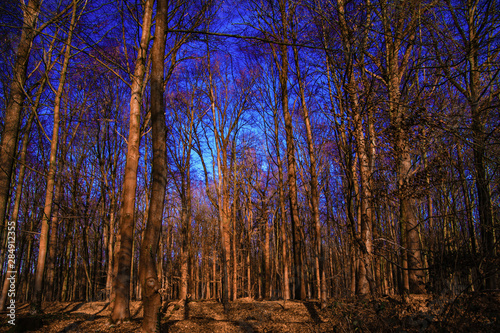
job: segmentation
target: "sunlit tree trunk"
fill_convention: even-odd
[[[153,150],[151,197],[147,224],[141,246],[140,257],[140,280],[142,288],[144,313],[142,328],[143,332],[160,332],[160,318],[161,296],[158,291],[161,287],[161,283],[158,279],[157,264],[157,255],[162,225],[166,185],[166,131],[164,97],[164,63],[168,7],[166,1],[158,1],[157,8],[156,23],[154,41],[152,49],[151,102],[151,114]]]
[[[190,277],[189,270],[189,265],[191,250],[191,228],[190,226],[192,213],[191,200],[191,189],[190,166],[190,152],[187,152],[186,163],[186,169],[182,172],[181,179],[181,215],[182,230],[181,235],[182,238],[181,243],[181,265],[180,269],[181,277],[180,283],[179,298],[183,300],[187,299],[189,286],[188,281]],[[187,146],[191,146],[189,142]]]
[[[236,245],[237,241],[236,227],[237,213],[237,209],[239,209],[239,203],[237,191],[237,178],[236,145],[236,137],[233,137],[231,150],[232,154],[232,158],[231,160],[232,164],[233,178],[233,201],[231,218],[232,226],[232,250],[231,248],[232,256],[232,275],[231,279],[232,283],[232,301],[236,301],[238,294],[238,280],[237,276],[238,268],[238,257]]]
[[[49,234],[49,220],[51,217],[51,213],[53,201],[56,170],[56,160],[59,136],[60,116],[60,110],[68,66],[71,56],[71,46],[73,34],[77,20],[77,1],[73,0],[73,6],[70,27],[65,44],[65,50],[63,63],[61,69],[58,88],[56,92],[54,104],[53,131],[51,141],[49,168],[47,176],[47,184],[44,208],[44,212],[42,218],[42,226],[40,236],[37,264],[35,275],[34,297],[32,305],[32,313],[41,313],[41,308],[43,285],[43,281],[48,244]]]
[[[366,294],[370,293],[370,284],[373,280],[371,273],[372,271],[372,210],[370,202],[371,197],[370,182],[369,184],[370,175],[367,144],[364,132],[358,94],[358,84],[355,77],[353,52],[352,35],[346,21],[345,14],[345,4],[343,0],[338,0],[338,10],[340,29],[343,45],[344,59],[346,67],[345,74],[346,78],[345,89],[348,95],[351,115],[354,127],[354,134],[356,141],[356,149],[358,161],[360,180],[359,203],[360,213],[358,217],[360,228],[360,238],[358,242],[361,257],[360,259],[359,280],[357,293],[362,294]]]
[[[134,225],[135,198],[137,183],[137,172],[139,159],[141,106],[143,98],[143,93],[144,77],[146,70],[146,60],[150,38],[150,33],[152,22],[152,16],[154,0],[147,0],[144,4],[144,9],[141,39],[135,66],[131,91],[130,108],[130,117],[128,141],[127,155],[123,185],[121,215],[120,213],[119,234],[120,240],[119,247],[119,251],[115,253],[115,259],[117,266],[117,272],[115,277],[114,286],[115,298],[113,310],[110,318],[112,323],[120,323],[130,317],[129,303],[130,297],[130,279],[131,273]]]
[[[278,191],[281,222],[281,244],[283,275],[282,279],[283,287],[282,293],[285,300],[290,299],[289,270],[288,261],[288,251],[287,242],[286,225],[288,221],[287,218],[285,204],[285,196],[283,176],[283,168],[280,151],[279,136],[279,122],[277,110],[273,109],[274,131],[274,143],[276,154],[276,162],[278,169]]]
[[[264,235],[263,243],[263,262],[264,274],[262,275],[263,281],[263,298],[268,299],[271,297],[271,274],[270,241],[270,228],[269,224],[267,211],[266,207],[262,207],[261,215],[263,231]],[[267,206],[267,203],[263,202],[261,206]]]
[[[315,252],[316,286],[318,294],[318,298],[321,302],[321,306],[322,308],[326,306],[326,278],[324,270],[324,254],[322,242],[321,227],[319,204],[320,195],[318,178],[317,173],[317,166],[315,153],[314,142],[311,126],[309,111],[306,101],[305,86],[304,79],[302,78],[299,60],[299,55],[297,46],[293,45],[293,51],[299,89],[299,93],[306,131],[306,136],[309,161],[310,185],[310,201],[312,209],[312,214],[315,233]]]
[[[280,59],[278,60],[279,77],[281,93],[281,102],[284,120],[286,137],[286,151],[288,171],[289,200],[292,229],[292,249],[294,261],[295,299],[302,300],[306,298],[305,271],[304,273],[305,268],[303,264],[303,252],[302,225],[299,217],[298,194],[296,168],[295,147],[292,116],[288,104],[288,71],[289,67],[288,56],[288,46],[281,44],[279,48]],[[288,44],[288,25],[290,18],[290,9],[287,1],[280,1],[278,5],[281,17],[282,41]]]
[[[218,109],[216,99],[213,72],[211,67],[210,56],[210,51],[207,51],[207,62],[209,74],[209,95],[211,106],[214,138],[216,146],[216,159],[214,162],[217,166],[217,202],[219,218],[219,224],[221,239],[221,245],[222,251],[221,255],[222,265],[221,269],[222,297],[222,302],[224,306],[229,302],[230,283],[229,279],[230,257],[231,250],[230,243],[229,224],[230,220],[229,207],[229,196],[226,178],[229,178],[227,164],[228,159],[227,152],[227,137],[221,137],[219,131],[223,131],[223,128],[217,128],[222,123]]]
[[[252,246],[251,246],[253,218],[253,213],[251,201],[251,195],[252,197],[251,190],[250,182],[251,177],[249,177],[247,184],[247,190],[245,202],[246,220],[245,229],[246,227],[246,237],[245,241],[246,249],[246,255],[245,260],[246,268],[247,290],[247,297],[253,297],[251,278],[252,267],[251,260],[251,256]]]
[[[192,269],[192,239],[191,235],[192,207],[191,178],[191,151],[193,146],[194,134],[195,106],[194,108],[192,97],[188,105],[189,113],[188,117],[189,121],[186,127],[187,129],[180,128],[180,136],[187,139],[182,139],[182,150],[181,163],[178,167],[180,173],[180,188],[179,188],[181,204],[181,231],[180,268],[180,281],[179,298],[183,300],[187,299],[189,293],[191,293],[189,280],[193,277],[191,273]],[[181,122],[181,115],[178,115],[177,122]]]

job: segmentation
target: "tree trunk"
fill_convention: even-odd
[[[4,223],[7,212],[7,204],[9,200],[9,194],[13,168],[18,138],[23,103],[25,98],[24,91],[24,87],[26,80],[26,73],[33,40],[36,34],[36,23],[40,10],[40,0],[30,0],[23,12],[23,26],[20,40],[17,47],[16,58],[13,70],[14,77],[10,85],[10,92],[4,117],[4,126],[1,139],[0,148],[0,187],[0,223],[3,232]]]
[[[192,213],[191,200],[191,191],[190,184],[191,182],[189,169],[190,165],[189,161],[190,157],[188,155],[185,166],[187,169],[181,176],[182,180],[181,197],[181,207],[182,205],[181,218],[182,229],[181,236],[182,237],[181,244],[181,274],[179,298],[183,300],[187,298],[189,290],[188,290],[190,274],[189,273],[189,265],[191,250],[191,230],[190,226]]]
[[[130,318],[129,302],[130,298],[130,278],[131,272],[134,225],[135,197],[137,182],[137,172],[139,159],[141,107],[143,96],[144,77],[146,70],[146,58],[150,36],[150,30],[152,22],[152,16],[154,0],[147,0],[144,5],[144,9],[141,39],[133,77],[130,104],[130,118],[127,155],[123,185],[121,214],[120,215],[120,239],[119,250],[116,254],[115,260],[117,264],[117,272],[114,283],[115,299],[113,310],[110,319],[112,323],[119,323]]]
[[[314,144],[308,108],[306,103],[305,88],[305,84],[301,75],[298,50],[294,44],[293,48],[296,71],[299,88],[299,92],[306,130],[306,136],[309,159],[309,164],[311,200],[310,200],[315,233],[315,255],[317,294],[321,304],[321,308],[326,307],[326,278],[324,270],[324,255],[322,243],[321,226],[319,206],[320,193],[319,192],[319,184],[317,174],[317,168],[316,157],[314,151]]]
[[[423,282],[424,274],[422,270],[421,251],[418,224],[413,200],[411,198],[410,178],[412,173],[412,168],[409,143],[409,129],[405,121],[408,112],[401,94],[401,86],[403,74],[408,70],[409,58],[412,52],[416,33],[416,27],[419,21],[419,5],[411,2],[405,12],[397,15],[405,15],[402,19],[407,23],[394,26],[394,18],[390,16],[391,11],[394,4],[390,4],[389,9],[384,9],[381,17],[384,33],[385,57],[385,68],[380,68],[386,75],[385,82],[388,92],[388,105],[391,124],[395,136],[393,145],[396,156],[396,167],[399,201],[401,234],[402,246],[408,250],[403,253],[402,260],[404,288],[403,292],[418,293],[425,293],[425,287]]]
[[[26,155],[29,142],[30,130],[37,110],[39,105],[41,96],[47,81],[45,76],[37,91],[36,98],[26,126],[25,136],[23,138],[21,151],[19,157],[19,168],[18,181],[15,200],[11,220],[18,224],[18,216],[21,200],[25,174]],[[0,299],[0,311],[5,310],[8,290],[8,283],[7,276],[5,276],[2,292]],[[28,246],[28,250],[31,251],[31,238]],[[16,267],[18,274],[20,271],[20,265],[17,265]],[[0,262],[3,263],[3,256]],[[8,252],[5,250],[4,254]]]
[[[166,185],[166,132],[164,98],[164,63],[168,9],[166,1],[158,1],[154,41],[152,51],[151,100],[151,112],[153,152],[151,196],[148,218],[140,253],[140,279],[142,288],[144,315],[142,326],[143,332],[160,332],[160,318],[161,296],[158,291],[161,287],[161,283],[158,279],[157,264],[157,255],[162,225]]]
[[[293,131],[293,122],[291,113],[288,104],[288,51],[286,45],[279,45],[281,61],[278,63],[282,110],[284,119],[286,138],[286,150],[288,170],[289,199],[292,230],[292,250],[294,258],[295,299],[302,300],[306,299],[306,289],[303,262],[303,253],[302,226],[299,218],[297,178],[296,173],[295,146]],[[284,43],[288,43],[287,35],[289,16],[288,18],[289,9],[286,1],[279,2],[281,16],[282,30],[282,38]]]
[[[43,285],[43,280],[48,243],[49,233],[49,221],[51,214],[54,192],[56,169],[56,160],[59,136],[60,112],[62,96],[64,88],[68,65],[71,57],[71,44],[74,30],[76,25],[77,17],[77,2],[74,0],[73,5],[71,23],[66,42],[65,52],[59,80],[59,85],[56,94],[54,104],[54,120],[52,137],[51,142],[49,168],[47,178],[47,185],[40,237],[37,265],[35,275],[34,299],[32,305],[32,313],[41,313],[41,308]]]

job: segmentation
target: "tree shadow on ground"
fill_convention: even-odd
[[[80,303],[72,304],[68,304],[65,308],[61,310],[61,312],[65,312],[67,313],[76,311],[80,309],[85,303],[86,302],[78,302]],[[73,306],[70,310],[70,305],[71,307],[73,304]]]
[[[184,302],[184,320],[188,320],[189,319],[190,309],[189,305],[189,301],[187,298]]]
[[[60,331],[57,333],[61,333],[70,332],[76,330],[78,330],[78,327],[85,321],[83,320],[78,320],[80,321],[76,321],[70,324],[65,327]]]
[[[102,309],[96,313],[94,315],[96,316],[105,310],[106,310],[106,309],[110,304],[110,302],[106,302]]]
[[[316,324],[322,323],[323,322],[319,315],[317,309],[315,308],[319,305],[318,304],[314,302],[313,302],[308,301],[304,302],[304,306],[305,306],[310,316]]]

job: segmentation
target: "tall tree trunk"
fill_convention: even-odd
[[[238,255],[237,256],[236,242],[237,238],[236,231],[237,207],[239,207],[239,203],[237,191],[237,183],[236,178],[237,174],[236,161],[236,137],[233,137],[231,149],[232,155],[231,159],[233,172],[233,201],[231,217],[232,239],[231,247],[232,257],[232,275],[231,279],[232,283],[232,296],[231,300],[234,301],[237,299],[237,271],[238,267],[237,263]]]
[[[230,293],[231,277],[229,273],[230,265],[231,246],[230,237],[230,225],[229,188],[229,183],[230,171],[227,165],[228,157],[228,140],[230,133],[224,135],[223,128],[217,128],[222,122],[218,107],[216,107],[217,102],[216,99],[213,72],[211,65],[210,51],[207,44],[207,63],[209,79],[208,85],[210,102],[211,104],[214,137],[216,145],[217,181],[216,187],[217,189],[217,201],[219,217],[219,226],[221,238],[222,276],[221,275],[222,291],[222,302],[225,308],[231,296]]]
[[[251,272],[252,268],[251,259],[251,245],[252,233],[253,217],[253,213],[251,205],[251,187],[248,183],[247,188],[247,192],[248,190],[246,201],[246,227],[247,231],[246,238],[246,267],[247,289],[247,297],[252,298],[253,292],[252,294]]]
[[[134,225],[135,197],[137,182],[137,173],[139,158],[141,111],[143,96],[144,77],[146,70],[146,60],[148,49],[152,19],[153,6],[154,0],[147,0],[144,5],[144,10],[140,46],[136,60],[131,91],[130,108],[130,118],[127,155],[123,185],[122,202],[119,227],[120,231],[119,235],[120,239],[119,250],[116,254],[115,260],[117,265],[117,271],[114,282],[115,300],[113,309],[110,319],[112,323],[120,323],[125,320],[130,318],[129,302],[130,296],[130,278],[131,272]]]
[[[278,196],[281,222],[280,227],[280,232],[282,267],[282,295],[285,300],[290,299],[290,289],[289,276],[288,255],[286,226],[288,222],[286,212],[286,198],[284,188],[283,171],[283,167],[280,150],[279,129],[279,120],[278,109],[273,107],[273,120],[274,126],[273,139],[273,144],[275,149],[276,159],[276,165],[278,169]],[[276,101],[280,100],[275,92],[274,97]]]
[[[299,92],[306,130],[306,136],[309,159],[309,164],[311,200],[310,200],[315,233],[315,251],[316,279],[318,298],[321,303],[321,308],[326,307],[326,278],[324,270],[324,255],[322,243],[321,226],[319,206],[320,193],[319,188],[319,184],[317,174],[317,167],[316,158],[314,150],[314,142],[309,114],[309,110],[307,106],[305,92],[305,84],[301,74],[298,50],[294,44],[293,49],[298,85],[299,83]]]
[[[191,167],[189,162],[190,156],[188,156],[186,161],[187,165],[186,166],[187,170],[181,176],[182,180],[181,197],[181,207],[182,205],[181,216],[182,231],[181,234],[182,239],[181,242],[181,278],[180,283],[179,298],[183,300],[187,298],[189,290],[189,283],[188,283],[190,276],[189,272],[191,248],[191,230],[190,226],[192,214],[191,199],[191,190],[190,185],[191,181],[189,168]]]
[[[358,294],[366,294],[370,293],[370,285],[373,280],[372,273],[372,241],[373,237],[372,232],[372,216],[370,178],[369,152],[366,137],[364,131],[357,87],[359,86],[355,76],[354,67],[354,45],[351,37],[352,33],[345,17],[345,4],[343,0],[338,0],[338,7],[339,23],[344,55],[346,81],[344,84],[348,97],[351,114],[354,126],[354,134],[356,141],[356,152],[358,157],[358,161],[360,178],[360,194],[359,205],[361,214],[357,214],[360,222],[360,239],[357,240],[361,256],[360,262],[358,290]]]
[[[114,256],[114,249],[116,241],[115,236],[115,218],[116,196],[113,194],[111,194],[111,199],[108,226],[108,230],[109,236],[107,240],[106,248],[107,254],[106,282],[106,300],[110,300],[113,293],[112,288],[113,290],[112,282],[113,278]],[[112,188],[114,189],[114,185]]]
[[[381,17],[384,34],[385,56],[385,68],[381,68],[386,77],[385,82],[388,92],[388,102],[390,121],[395,134],[394,147],[396,154],[396,166],[399,202],[402,247],[407,249],[402,257],[404,288],[403,292],[418,293],[425,293],[425,287],[423,282],[424,276],[422,268],[421,252],[418,222],[413,201],[411,197],[411,183],[412,167],[409,142],[409,131],[406,121],[408,111],[404,103],[404,99],[402,95],[401,86],[403,76],[408,70],[410,56],[413,49],[416,33],[416,27],[419,21],[420,9],[419,3],[411,3],[407,9],[394,8],[396,4],[380,4],[389,8],[383,8]],[[406,24],[395,25],[390,13],[397,15],[401,15]],[[393,13],[392,10],[402,12]]]
[[[53,215],[51,219],[51,232],[50,236],[47,263],[47,299],[50,301],[55,301],[55,295],[57,295],[54,284],[55,278],[55,267],[58,237],[58,227],[59,221],[58,217],[59,207],[61,201],[63,188],[62,174],[59,175],[55,189],[55,206],[52,213]],[[67,128],[64,128],[61,140],[65,146],[61,149],[61,153],[59,157],[57,170],[61,173],[65,164],[66,157],[65,155],[68,148],[66,144]]]
[[[40,0],[31,0],[23,10],[23,26],[20,41],[17,48],[15,64],[13,69],[14,77],[10,85],[10,92],[4,117],[4,126],[1,139],[0,148],[0,187],[0,224],[2,227],[2,233],[7,211],[7,205],[9,198],[10,185],[15,157],[23,103],[25,98],[24,91],[24,87],[26,80],[26,73],[33,40],[36,34],[36,23],[40,10]]]
[[[140,253],[140,279],[142,288],[144,315],[142,326],[143,332],[160,332],[160,318],[161,296],[158,291],[161,287],[161,283],[158,279],[157,264],[157,256],[162,225],[166,186],[166,131],[164,97],[164,62],[168,13],[167,1],[158,1],[154,41],[152,49],[151,102],[151,113],[153,149],[151,196],[148,218]]]
[[[59,136],[60,116],[60,111],[62,98],[66,77],[68,65],[71,57],[71,46],[73,34],[77,20],[77,1],[73,0],[73,6],[70,27],[66,41],[64,57],[59,80],[59,85],[55,97],[54,106],[53,131],[51,141],[49,168],[47,178],[47,185],[45,198],[44,211],[42,219],[42,226],[40,236],[38,256],[35,277],[34,297],[32,305],[32,313],[41,313],[41,308],[43,285],[43,281],[49,234],[49,218],[50,220],[53,201],[56,170],[56,160]]]
[[[275,57],[279,71],[279,76],[281,95],[281,101],[285,127],[286,139],[286,151],[288,171],[289,200],[292,229],[292,249],[294,261],[295,299],[302,300],[306,298],[306,289],[303,262],[303,253],[302,226],[299,218],[297,178],[296,171],[295,146],[293,131],[293,122],[291,113],[288,104],[288,71],[289,67],[288,56],[287,38],[288,30],[289,14],[290,10],[287,1],[279,1],[282,28],[281,37],[285,44],[279,45],[280,61]]]
[[[47,288],[46,292],[47,294],[46,299],[49,301],[55,301],[55,295],[57,294],[54,283],[55,281],[55,265],[57,253],[58,233],[58,226],[59,222],[58,215],[59,208],[57,207],[60,203],[62,195],[62,179],[59,175],[55,189],[55,195],[54,193],[55,200],[54,204],[55,206],[52,213],[51,222],[51,230],[49,242],[48,247],[47,261],[46,280]],[[62,171],[63,163],[60,161],[64,158],[60,156],[59,164],[58,170]]]
[[[263,281],[263,295],[262,295],[264,299],[271,299],[271,264],[270,259],[271,261],[270,254],[270,229],[267,215],[266,211],[266,207],[262,207],[262,223],[264,236],[263,253],[263,262],[264,274],[262,275]]]
[[[36,99],[26,125],[25,135],[23,138],[21,151],[19,157],[19,168],[18,181],[15,200],[11,220],[14,221],[17,227],[18,221],[19,209],[20,207],[26,167],[25,168],[27,150],[29,142],[30,130],[35,117],[35,113],[38,109],[41,97],[47,81],[47,76],[44,77],[37,91]],[[0,299],[0,311],[4,310],[5,308],[9,284],[8,283],[7,276],[5,276],[2,292]],[[31,251],[32,240],[30,239],[28,247],[28,251]],[[20,265],[17,265],[16,268],[19,274]],[[3,263],[3,256],[0,262]]]

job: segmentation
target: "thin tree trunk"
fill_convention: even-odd
[[[251,260],[251,244],[252,232],[253,216],[253,212],[251,208],[251,200],[250,185],[248,185],[248,197],[246,200],[246,208],[247,222],[246,227],[247,231],[246,248],[246,267],[247,289],[247,296],[251,299],[253,295],[252,291],[251,274],[251,267],[252,269]]]
[[[230,256],[231,252],[230,239],[230,222],[229,199],[229,194],[228,183],[229,173],[227,165],[228,157],[227,146],[229,133],[226,137],[221,137],[219,132],[224,130],[216,127],[220,122],[216,105],[215,87],[213,81],[213,74],[210,60],[210,51],[207,49],[207,65],[209,73],[209,95],[213,119],[213,129],[215,138],[217,155],[216,157],[217,169],[217,193],[219,220],[219,224],[221,239],[222,275],[221,279],[222,285],[222,299],[225,309],[230,297],[230,285],[231,285],[229,272],[230,266]]]
[[[363,129],[357,86],[354,70],[353,48],[350,30],[347,24],[345,16],[345,5],[343,0],[339,0],[338,3],[340,30],[342,38],[347,81],[344,85],[348,95],[351,113],[354,125],[354,136],[355,134],[361,187],[359,201],[360,214],[357,215],[360,222],[360,238],[358,242],[361,256],[360,260],[360,273],[357,293],[361,294],[366,294],[370,293],[370,285],[373,280],[371,275],[372,267],[372,217],[370,181],[370,170],[368,154],[368,146]]]
[[[64,59],[59,80],[59,85],[56,94],[54,104],[54,117],[53,130],[51,142],[49,168],[47,178],[47,184],[44,208],[40,238],[37,265],[35,275],[35,280],[34,297],[32,305],[32,313],[41,313],[41,308],[43,285],[43,281],[49,234],[49,221],[51,214],[54,192],[56,169],[56,160],[59,136],[60,116],[61,101],[64,88],[68,65],[71,57],[71,44],[74,30],[76,25],[77,17],[77,1],[73,0],[73,5],[71,23],[66,42]]]
[[[49,301],[55,301],[55,295],[57,294],[54,283],[55,281],[55,264],[57,253],[56,253],[58,238],[58,226],[59,220],[57,215],[58,215],[59,208],[57,206],[60,202],[62,195],[62,180],[60,176],[56,183],[54,196],[55,198],[55,206],[52,212],[51,223],[50,222],[51,228],[50,239],[49,239],[47,259],[46,281],[47,287],[47,294],[46,299]],[[63,157],[61,155],[60,158],[58,170],[62,171],[63,164],[61,161]]]
[[[232,283],[232,301],[235,301],[237,298],[237,271],[238,265],[237,265],[236,234],[236,217],[237,207],[239,204],[237,192],[237,183],[236,179],[237,173],[236,164],[236,139],[234,136],[232,143],[232,153],[233,175],[233,195],[232,216],[231,220],[232,224],[232,246],[231,250],[232,254],[232,275],[231,279]]]
[[[270,228],[268,224],[267,216],[265,207],[262,207],[262,222],[264,230],[264,239],[263,254],[264,274],[262,275],[263,279],[263,299],[267,299],[271,297],[271,280],[270,245]]]
[[[314,151],[314,144],[308,108],[306,103],[305,88],[305,84],[301,75],[298,50],[296,46],[293,46],[295,64],[299,88],[299,92],[306,130],[306,135],[308,152],[310,164],[309,164],[311,199],[312,213],[314,225],[316,243],[315,248],[316,281],[318,298],[321,303],[321,308],[326,307],[326,278],[324,270],[324,253],[322,244],[321,227],[319,208],[319,184],[317,174],[317,168],[316,157]]]
[[[109,235],[107,245],[107,260],[106,283],[106,300],[110,301],[113,294],[112,288],[113,290],[112,282],[113,278],[114,256],[114,249],[116,241],[115,236],[115,218],[116,196],[113,194],[111,194],[110,212],[109,214],[108,229]]]
[[[276,157],[276,163],[278,170],[278,193],[281,223],[280,227],[281,241],[281,246],[282,264],[283,268],[282,273],[282,294],[284,299],[286,300],[290,299],[289,270],[288,259],[287,238],[286,229],[287,219],[285,203],[285,198],[283,174],[283,167],[280,150],[279,127],[278,110],[273,107],[274,137],[274,145]],[[275,93],[275,100],[280,99]]]
[[[485,164],[487,135],[485,130],[483,110],[480,105],[481,93],[481,74],[479,68],[479,34],[476,19],[477,5],[477,1],[467,1],[468,12],[467,15],[469,35],[467,47],[468,51],[467,58],[467,62],[470,67],[468,87],[469,92],[468,100],[470,107],[472,122],[471,126],[473,134],[473,160],[475,173],[479,218],[484,257],[495,258],[495,242],[491,198],[489,187],[489,182]],[[486,289],[495,289],[495,276],[491,273],[497,270],[489,263],[486,268],[486,272],[485,285]]]
[[[182,230],[181,253],[181,274],[179,298],[183,300],[187,299],[189,286],[188,281],[190,277],[189,270],[190,252],[191,254],[191,230],[190,226],[192,213],[191,200],[191,190],[190,185],[191,181],[189,167],[190,169],[190,154],[188,153],[186,164],[187,171],[181,176],[182,180],[181,197],[181,204],[182,208],[181,215]]]
[[[292,229],[292,250],[294,258],[295,299],[302,300],[306,298],[306,289],[303,262],[303,253],[302,226],[299,218],[297,178],[296,173],[295,146],[293,131],[293,122],[291,113],[288,104],[288,51],[286,45],[279,45],[281,61],[280,62],[276,59],[279,71],[279,76],[281,95],[281,101],[285,127],[287,151],[286,149],[288,169],[289,200]],[[289,9],[287,1],[280,1],[279,6],[280,8],[282,28],[282,38],[284,43],[288,43],[287,33],[288,34]]]
[[[52,213],[51,224],[51,232],[50,236],[47,263],[47,300],[51,301],[55,301],[55,295],[57,295],[54,284],[55,276],[55,263],[57,254],[58,230],[59,219],[58,218],[59,206],[61,201],[63,188],[62,175],[59,175],[55,189],[55,206]],[[66,145],[61,151],[59,158],[57,170],[61,173],[65,164],[66,157],[65,155],[68,148]],[[65,145],[67,133],[67,128],[64,128],[61,140]]]

